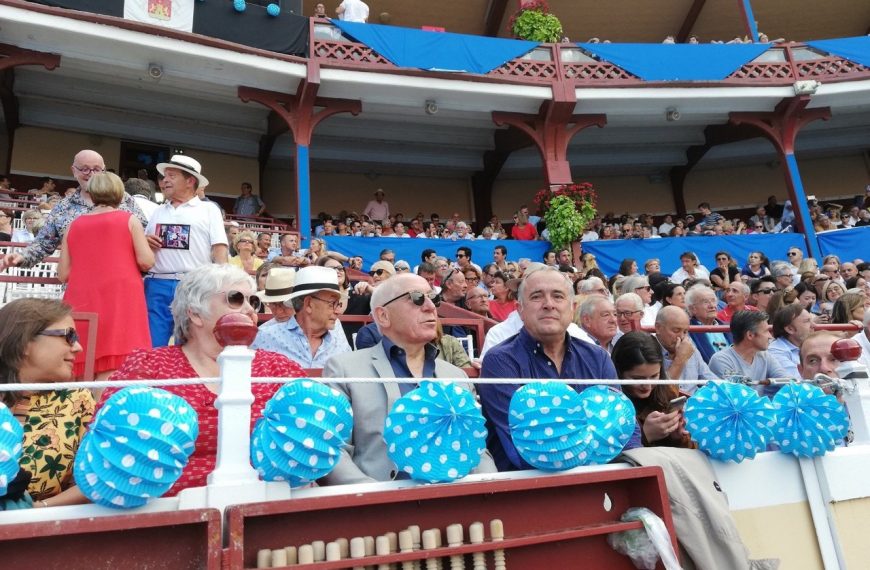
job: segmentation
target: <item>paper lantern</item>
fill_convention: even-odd
[[[267,14],[273,17],[278,17],[280,14],[280,6],[274,3],[270,3],[266,8]]]
[[[236,11],[240,13],[244,12],[246,9],[246,4],[245,0],[234,0],[233,2],[233,6]]]
[[[754,390],[744,385],[726,382],[710,382],[695,392],[687,401],[684,413],[687,424],[687,429],[702,451],[716,459],[739,462],[747,458],[754,458],[757,453],[766,449],[768,444],[773,440],[773,428],[775,424],[775,410],[769,399],[758,395]]]
[[[0,495],[6,495],[8,484],[15,479],[19,471],[19,463],[22,453],[23,429],[6,405],[0,402]]]
[[[487,432],[479,403],[471,392],[456,384],[424,381],[420,386],[397,400],[385,420],[384,435],[389,458],[396,464],[398,469],[414,479],[429,482],[441,482],[452,481],[465,476],[479,464],[481,454],[485,451]]]
[[[353,424],[353,415],[350,403],[346,397],[336,389],[307,379],[287,383],[271,398],[264,409],[263,418],[258,421],[252,434],[251,447],[251,461],[263,479],[270,481],[287,481],[293,486],[310,483],[328,474],[338,463],[342,447],[351,436]]]
[[[772,402],[776,412],[775,438],[782,452],[808,457],[820,456],[835,448],[838,441],[842,442],[848,433],[849,420],[844,406],[832,395],[826,395],[820,387],[804,383],[790,383],[779,390]]]
[[[145,387],[132,387],[121,390],[108,399],[97,414],[76,455],[74,476],[83,493],[95,503],[116,508],[130,508],[143,505],[149,498],[158,497],[166,493],[181,475],[195,446],[198,429],[198,419],[195,410],[182,398],[163,390]]]

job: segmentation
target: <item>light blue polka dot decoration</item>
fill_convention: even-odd
[[[161,496],[167,492],[181,475],[194,449],[198,431],[198,418],[194,409],[182,398],[164,390],[146,387],[130,387],[115,393],[101,407],[80,446],[75,459],[74,477],[81,490],[92,502],[114,508],[133,508],[143,505],[148,499]]]
[[[773,405],[768,398],[760,396],[751,388],[740,384],[725,382],[710,382],[695,392],[687,401],[684,412],[688,431],[700,449],[713,458],[725,461],[741,462],[745,459],[752,459],[759,451],[764,451],[773,439],[773,431],[776,421],[776,415]]]
[[[633,433],[635,424],[635,410],[630,401],[620,392],[604,386],[591,386],[579,393],[564,383],[536,382],[524,385],[513,394],[509,409],[509,420],[512,440],[522,458],[533,467],[548,471],[564,470],[583,465],[606,463],[619,454]]]
[[[19,463],[22,453],[23,429],[5,404],[0,403],[0,495],[6,495],[8,485],[17,475],[19,471]]]
[[[233,6],[236,11],[240,13],[244,12],[246,9],[246,4],[245,0],[234,0],[233,2]]]
[[[485,451],[487,432],[480,406],[473,394],[461,386],[430,381],[423,381],[420,386],[397,400],[386,418],[384,426],[384,438],[389,458],[394,462],[399,470],[416,480],[428,482],[449,482],[465,476],[479,464],[481,454]]]
[[[775,438],[782,452],[807,457],[820,456],[835,448],[838,441],[842,442],[847,435],[849,424],[848,416],[843,405],[838,402],[835,396],[825,394],[821,388],[805,383],[791,383],[781,388],[773,399],[773,405],[776,410],[776,419]]]
[[[280,6],[274,3],[270,3],[266,8],[267,14],[273,17],[278,17],[280,14]]]
[[[263,479],[269,481],[287,481],[293,486],[305,485],[329,474],[338,463],[343,445],[349,440],[353,426],[353,415],[350,403],[346,397],[336,389],[311,380],[305,379],[285,384],[269,401],[252,434],[251,447],[251,461]]]

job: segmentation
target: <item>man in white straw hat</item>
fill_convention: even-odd
[[[292,304],[296,314],[285,323],[260,329],[250,348],[255,349],[263,349],[283,354],[304,368],[322,368],[330,357],[350,351],[350,346],[342,328],[337,323],[337,318],[340,313],[341,299],[337,273],[334,269],[318,266],[300,268],[296,273],[292,292],[288,298]]]
[[[167,345],[174,326],[169,307],[180,279],[188,272],[208,263],[227,263],[228,243],[220,211],[197,197],[197,189],[208,185],[209,181],[201,172],[202,168],[198,161],[186,155],[173,155],[169,162],[158,164],[156,168],[163,177],[161,185],[166,200],[151,216],[146,231],[149,244],[155,252],[156,263],[145,277],[145,292],[148,309],[152,343],[155,347]]]
[[[287,322],[295,314],[292,305],[289,301],[292,294],[296,271],[290,268],[274,267],[267,274],[264,290],[257,293],[258,297],[265,303],[269,310],[273,314],[273,318],[260,325],[260,330],[278,325]]]
[[[363,211],[363,215],[368,216],[370,220],[380,223],[388,221],[390,216],[389,209],[389,204],[384,200],[385,192],[379,188],[374,193],[375,199],[368,202],[368,203]]]

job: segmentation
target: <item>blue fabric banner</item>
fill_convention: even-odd
[[[714,237],[709,236],[597,241],[583,243],[583,251],[595,254],[598,265],[605,274],[610,276],[618,272],[622,259],[631,258],[636,260],[641,271],[647,259],[659,258],[662,273],[671,274],[680,267],[680,256],[683,252],[690,251],[696,254],[701,264],[709,270],[715,269],[715,253],[721,250],[729,252],[741,268],[746,262],[751,251],[761,251],[771,260],[786,260],[789,247],[798,247],[807,255],[804,234],[787,233],[782,234],[718,236]]]
[[[865,66],[870,67],[870,36],[855,37],[825,40],[810,41],[806,42],[809,46],[827,53],[841,57]]]
[[[822,255],[836,254],[844,261],[848,260],[861,259],[865,261],[870,261],[870,226],[829,231],[816,234]]]
[[[407,67],[433,71],[443,71],[485,74],[511,60],[523,55],[539,45],[537,42],[426,31],[399,27],[332,20],[333,24],[340,28],[344,34],[366,45],[399,67]]]
[[[463,245],[472,249],[472,261],[481,267],[493,261],[493,251],[496,245],[504,245],[507,249],[507,259],[514,261],[527,257],[533,261],[542,261],[543,255],[551,246],[550,242],[542,241],[492,240],[457,240],[418,238],[388,238],[326,237],[328,249],[349,256],[361,256],[363,260],[363,269],[367,271],[372,264],[379,260],[382,249],[390,249],[394,251],[396,261],[402,260],[407,261],[412,269],[421,262],[421,254],[424,249],[432,249],[449,260],[454,262],[457,249]]]
[[[625,44],[579,43],[578,46],[604,60],[616,65],[647,81],[716,81],[723,80],[745,64],[759,56],[769,48],[769,44]]]

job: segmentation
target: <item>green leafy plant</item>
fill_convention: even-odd
[[[556,248],[569,247],[572,242],[580,239],[585,229],[597,214],[596,204],[597,196],[591,184],[587,183],[560,186],[559,188],[541,190],[536,194],[535,201],[544,212],[544,219],[549,232],[550,240]]]
[[[547,3],[543,0],[534,0],[523,5],[521,9],[512,16],[509,23],[510,32],[515,38],[546,43],[556,43],[560,41],[563,35],[563,29],[559,18],[550,12]]]

